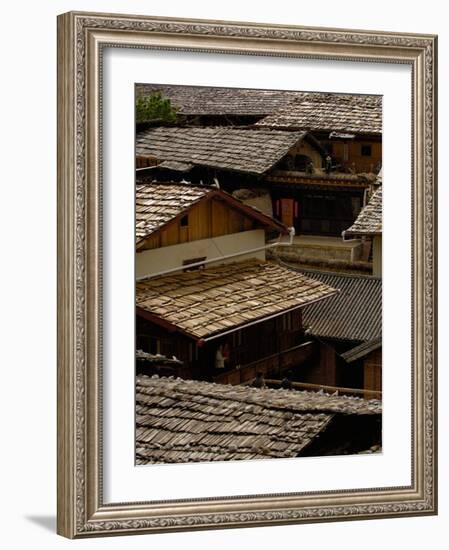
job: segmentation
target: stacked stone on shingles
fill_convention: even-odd
[[[381,401],[308,392],[252,388],[247,386],[234,386],[179,379],[142,376],[136,378],[136,459],[138,464],[161,463],[184,463],[188,462],[278,458],[296,457],[324,431],[336,414],[355,415],[381,415]]]

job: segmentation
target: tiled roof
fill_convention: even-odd
[[[208,87],[159,85],[160,84],[137,84],[136,89],[138,97],[160,91],[164,98],[169,98],[173,106],[179,109],[180,113],[184,115],[244,115],[263,116],[274,112],[301,93],[288,91]]]
[[[175,183],[170,185],[150,184],[140,184],[136,185],[136,239],[138,243],[142,240],[190,207],[212,191],[212,187],[198,187],[191,185],[180,185]]]
[[[382,234],[382,186],[380,186],[373,194],[369,200],[368,204],[364,207],[351,227],[344,231],[344,235],[377,235]]]
[[[382,96],[345,95],[316,93],[310,93],[296,99],[291,103],[282,107],[276,112],[257,122],[256,126],[260,127],[300,129],[312,131],[329,131],[355,133],[382,134]]]
[[[336,414],[357,415],[381,415],[381,405],[379,401],[307,392],[253,388],[246,386],[234,386],[179,379],[138,376],[136,382],[136,460],[138,464],[163,463],[177,463],[250,459],[285,458],[298,456],[329,424]]]
[[[364,342],[340,355],[348,364],[356,360],[364,357],[370,353],[382,347],[382,338],[380,337],[370,341]]]
[[[330,296],[336,291],[328,285],[273,263],[254,260],[249,260],[212,267],[202,270],[165,275],[138,282],[136,286],[136,305],[163,323],[167,323],[195,338],[200,339],[219,334],[271,316],[279,315],[291,309],[295,309]]]
[[[138,133],[136,140],[136,153],[138,157],[150,157],[162,161],[174,161],[215,168],[258,174],[263,174],[286,155],[291,148],[300,140],[305,137],[306,132],[296,132],[228,127],[157,127]]]
[[[188,211],[192,206],[206,197],[211,198],[216,197],[248,216],[258,220],[261,224],[286,234],[288,230],[282,223],[237,199],[224,191],[211,186],[195,186],[190,184],[172,183],[148,183],[136,185],[136,242],[139,243],[144,240],[150,235],[161,228],[170,221]]]
[[[344,275],[314,271],[302,270],[308,277],[340,290],[335,296],[304,309],[303,316],[303,324],[309,327],[309,332],[318,337],[329,338],[362,342],[379,338],[382,333],[382,282],[380,278],[358,275]]]

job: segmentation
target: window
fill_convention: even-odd
[[[188,214],[184,216],[180,219],[180,226],[183,227],[188,227],[189,223],[189,218]]]
[[[313,170],[313,165],[312,160],[309,156],[305,155],[297,155],[296,154],[294,163],[295,162],[294,166],[296,171],[305,172],[311,169]],[[312,168],[309,167],[311,166]]]
[[[361,155],[364,156],[371,156],[372,154],[372,150],[371,145],[368,145],[366,144],[361,146]]]

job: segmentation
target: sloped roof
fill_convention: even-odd
[[[309,334],[319,337],[360,342],[373,340],[380,337],[382,333],[382,282],[380,278],[358,275],[347,275],[307,270],[302,270],[308,277],[339,290],[338,294],[304,309],[303,316],[303,324],[309,327]]]
[[[355,235],[382,235],[382,185],[373,193],[366,206],[361,211],[357,218],[351,227],[344,231],[344,236]]]
[[[275,90],[267,90],[211,87],[184,86],[153,84],[136,84],[136,90],[137,96],[149,95],[155,92],[160,92],[166,98],[170,99],[172,105],[178,109],[180,114],[187,115],[245,115],[262,116],[272,113],[298,96],[298,92]]]
[[[354,347],[349,350],[340,356],[348,363],[350,363],[364,357],[370,353],[382,347],[382,338],[380,337],[373,340],[365,342]]]
[[[328,285],[274,263],[255,260],[247,260],[213,267],[202,270],[160,276],[141,281],[136,284],[136,305],[141,311],[150,314],[153,321],[167,324],[196,339],[206,339],[224,332],[241,328],[247,324],[284,313],[330,296],[337,291]]]
[[[136,378],[136,460],[138,464],[234,460],[296,457],[329,425],[335,414],[358,415],[382,414],[380,401],[299,391],[261,389],[244,386],[231,386],[198,381],[142,376]]]
[[[211,192],[211,187],[198,187],[190,185],[180,185],[175,183],[167,185],[155,184],[140,184],[136,185],[136,238],[138,243],[173,219]]]
[[[371,134],[382,134],[382,97],[378,96],[319,93],[310,93],[298,98],[287,105],[283,106],[276,112],[255,123],[257,127],[265,127],[283,129],[300,129],[312,131],[329,131]]]
[[[229,206],[234,208],[264,225],[285,234],[288,232],[286,226],[271,217],[248,205],[222,190],[209,186],[197,186],[172,182],[166,183],[148,183],[136,185],[136,242],[139,243],[171,221],[186,212],[195,204],[206,198],[216,197],[226,202]]]
[[[306,136],[306,132],[297,132],[229,127],[159,127],[146,130],[138,134],[136,140],[136,156],[141,157],[149,157],[162,161],[174,161],[215,168],[250,173],[258,175],[262,174],[283,158],[295,144]]]

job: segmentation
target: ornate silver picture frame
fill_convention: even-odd
[[[436,365],[436,142],[437,36],[428,35],[166,18],[123,15],[69,12],[58,17],[58,533],[69,538],[111,535],[288,524],[295,523],[428,515],[437,514]],[[155,500],[150,489],[146,501],[109,503],[104,501],[103,396],[103,272],[102,239],[103,235],[102,122],[103,56],[105,48],[124,48],[263,56],[407,65],[411,69],[412,105],[411,181],[412,195],[412,256],[411,417],[411,485],[401,486],[249,495]]]

